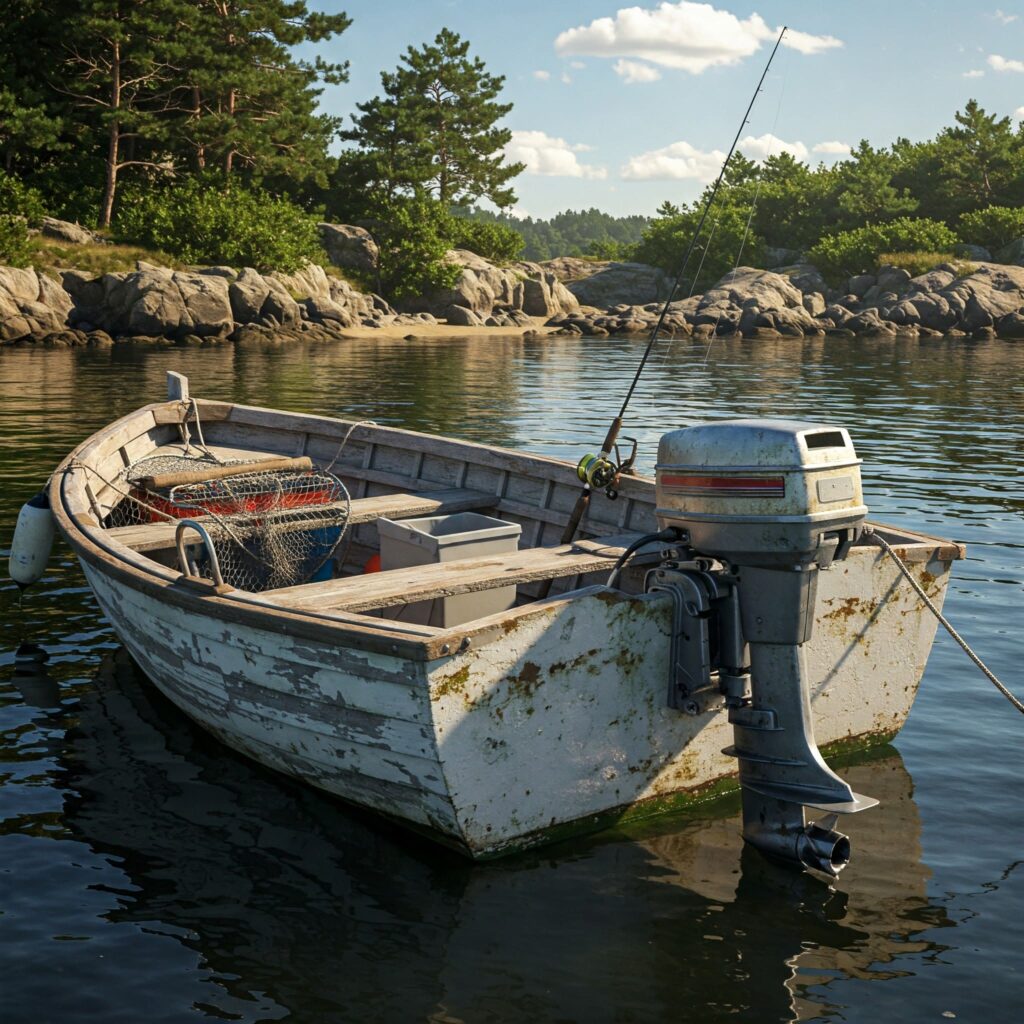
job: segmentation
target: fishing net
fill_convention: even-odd
[[[123,526],[185,518],[196,519],[204,525],[210,535],[224,582],[230,586],[255,592],[300,584],[318,577],[327,567],[344,533],[350,510],[350,496],[340,478],[323,471],[257,470],[258,462],[239,460],[224,461],[202,456],[160,456],[142,460],[127,468],[123,478],[131,490],[110,515],[110,526]],[[153,489],[143,483],[151,478],[174,473],[221,472],[224,466],[238,467],[238,474]],[[197,539],[195,534],[186,535],[195,569],[206,578],[213,578],[212,567],[204,545],[191,543]]]

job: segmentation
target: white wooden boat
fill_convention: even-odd
[[[653,479],[623,476],[617,501],[595,493],[576,543],[558,542],[580,487],[573,465],[556,459],[385,427],[217,402],[174,400],[143,407],[96,433],[73,452],[52,477],[49,494],[57,525],[79,559],[100,606],[125,646],[156,686],[190,717],[230,746],[260,763],[406,824],[477,858],[499,855],[621,819],[663,812],[735,785],[736,761],[722,752],[733,738],[726,715],[712,707],[690,716],[666,706],[673,604],[662,594],[642,592],[653,555],[641,552],[612,589],[605,585],[614,562],[631,539],[656,529]],[[123,468],[151,455],[182,452],[184,428],[198,413],[207,447],[222,459],[304,455],[323,466],[342,452],[335,468],[352,493],[347,560],[333,579],[253,593],[189,575],[178,568],[174,523],[111,527],[110,513],[123,499]],[[821,574],[814,632],[806,648],[815,736],[825,753],[885,743],[908,716],[937,625],[880,549],[861,538],[843,561]],[[375,521],[466,511],[482,511],[522,526],[521,548],[515,553],[366,575],[360,570],[378,545]],[[452,627],[417,625],[386,617],[395,606],[516,586],[515,607]],[[952,562],[965,554],[960,545],[877,525],[936,603],[941,604]]]

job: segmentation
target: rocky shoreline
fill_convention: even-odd
[[[943,336],[1024,340],[1024,267],[981,262],[968,264],[943,264],[916,278],[902,268],[882,267],[876,275],[860,275],[846,281],[844,289],[831,289],[814,266],[804,264],[768,271],[745,267],[735,269],[705,293],[671,303],[661,329],[665,335],[738,336],[747,339],[773,339],[824,336],[835,338]],[[602,336],[649,333],[658,321],[663,303],[652,301],[641,304],[623,302],[604,311],[583,309],[547,321],[561,333]]]
[[[293,274],[261,273],[251,268],[210,267],[176,270],[139,262],[133,270],[94,277],[77,270],[62,271],[60,278],[30,269],[0,267],[0,346],[35,344],[63,347],[161,340],[190,345],[288,339],[329,340],[380,331],[381,336],[451,333],[547,333],[596,336],[648,334],[657,322],[671,283],[661,271],[641,264],[596,262],[565,257],[539,264],[524,262],[499,267],[468,251],[453,250],[447,258],[462,271],[454,286],[394,307],[379,296],[360,291],[337,272],[312,264]],[[671,302],[661,329],[666,336],[736,336],[748,338],[964,336],[1024,340],[1024,267],[988,262],[943,264],[917,277],[898,267],[882,267],[876,275],[857,275],[835,290],[810,264],[796,264],[770,271],[739,267],[704,293]],[[335,268],[368,274],[376,263],[376,248],[365,230],[343,225],[321,225],[325,248]],[[75,228],[58,222],[53,231]]]

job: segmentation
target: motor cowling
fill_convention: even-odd
[[[789,421],[750,419],[704,424],[666,433],[660,440],[656,473],[656,512],[660,527],[676,526],[689,532],[693,549],[732,564],[774,568],[816,563],[823,568],[846,553],[862,529],[867,510],[863,502],[859,460],[845,428]]]

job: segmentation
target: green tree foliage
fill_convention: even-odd
[[[432,44],[407,49],[397,70],[380,75],[384,94],[359,105],[354,128],[343,135],[357,146],[360,155],[347,169],[357,169],[359,177],[388,203],[398,194],[429,194],[446,206],[474,202],[484,197],[502,209],[516,201],[509,181],[525,168],[521,163],[506,164],[502,148],[511,140],[511,132],[497,124],[511,109],[511,104],[497,103],[505,78],[488,74],[480,58],[469,58],[469,43],[447,29],[442,29]]]
[[[825,228],[835,221],[836,174],[821,167],[816,172],[786,152],[767,157],[756,180],[745,172],[744,178],[727,189],[733,206],[754,211],[752,229],[756,236],[779,248],[800,250],[815,242]]]
[[[0,23],[0,167],[8,173],[29,174],[36,170],[47,157],[66,146],[61,139],[63,124],[60,112],[61,103],[44,76],[44,70],[52,64],[58,43],[59,21],[52,6],[53,0],[19,0],[5,7]]]
[[[299,60],[291,53],[294,46],[321,42],[346,30],[352,21],[343,13],[329,15],[308,10],[306,3],[292,0],[199,0],[200,17],[183,61],[183,87],[179,99],[181,118],[178,135],[191,167],[199,172],[218,167],[227,177],[237,170],[260,177],[285,177],[301,184],[307,177],[326,179],[326,149],[340,128],[340,120],[316,112],[316,103],[324,84],[338,84],[347,80],[347,63]]]
[[[443,231],[451,248],[468,250],[486,259],[497,262],[507,262],[518,258],[524,246],[524,239],[517,231],[510,227],[496,222],[484,222],[466,217],[449,215]]]
[[[192,179],[181,185],[164,188],[132,189],[126,193],[113,226],[116,240],[158,249],[187,263],[250,266],[262,271],[294,271],[308,261],[324,261],[316,217],[306,213],[287,200],[276,198],[258,189],[236,188],[229,191]]]
[[[919,204],[907,187],[900,188],[893,184],[898,159],[890,152],[874,149],[863,139],[850,159],[842,163],[836,173],[837,204],[845,223],[850,226],[881,223],[914,213]]]
[[[158,172],[171,169],[162,151],[168,142],[169,116],[177,107],[178,64],[183,52],[180,34],[189,10],[184,0],[149,0],[145,4],[132,0],[79,0],[67,19],[68,38],[60,71],[62,84],[56,90],[69,98],[71,116],[86,129],[91,129],[104,140],[105,158],[103,193],[98,219],[100,226],[110,225],[120,174],[127,168],[143,168]]]
[[[958,234],[964,242],[984,246],[993,252],[1019,238],[1024,237],[1024,208],[1018,207],[990,206],[983,209],[971,211],[962,215],[959,220]]]
[[[888,149],[876,149],[863,140],[848,158],[833,167],[812,168],[786,154],[769,157],[760,168],[738,153],[731,162],[716,202],[718,209],[752,212],[752,236],[766,247],[803,251],[829,274],[841,276],[872,267],[880,254],[921,252],[949,254],[957,242],[956,228],[962,228],[965,239],[989,246],[1003,244],[1024,233],[1009,213],[973,214],[990,206],[1009,208],[1024,201],[1024,126],[1014,132],[1010,120],[987,114],[975,101],[971,101],[935,139],[916,144],[900,138]],[[665,240],[693,223],[706,195],[689,210],[665,212],[646,230],[636,258],[653,260],[670,269],[673,249]],[[708,259],[719,243],[713,241]]]
[[[969,210],[1024,199],[1024,143],[1019,132],[1015,132],[1010,117],[999,118],[986,112],[972,99],[955,117],[956,124],[942,131],[935,142],[940,194],[946,202],[945,216],[950,219]]]
[[[841,278],[875,269],[881,256],[887,253],[905,253],[919,251],[934,253],[951,253],[958,241],[956,233],[944,223],[926,218],[914,218],[902,217],[884,224],[871,224],[853,230],[824,235],[808,254],[809,258],[827,278],[837,282]]]
[[[499,261],[514,258],[522,247],[522,238],[506,225],[478,222],[463,216],[459,205],[485,198],[502,208],[516,201],[509,183],[524,165],[506,163],[502,151],[512,134],[497,124],[512,107],[498,102],[504,78],[488,74],[481,59],[469,57],[469,43],[444,28],[431,44],[407,50],[395,72],[381,74],[383,94],[359,105],[353,128],[342,136],[355,145],[340,154],[324,199],[330,218],[362,225],[372,232],[381,251],[378,290],[397,301],[412,294],[451,286],[459,272],[443,258],[449,248],[465,248]]]
[[[681,282],[682,293],[700,290],[715,282],[734,267],[742,254],[742,263],[757,266],[761,259],[764,242],[756,233],[748,230],[749,210],[726,201],[712,210],[705,223]],[[680,208],[666,202],[659,210],[659,218],[650,225],[636,249],[636,257],[639,261],[660,267],[673,277],[679,272],[684,255],[699,224],[703,202]]]
[[[27,266],[30,252],[28,228],[38,223],[45,211],[39,193],[23,184],[19,179],[0,171],[0,263],[13,266]]]
[[[11,172],[19,162],[18,155],[57,146],[60,136],[61,120],[49,114],[44,103],[29,105],[11,89],[0,85],[0,164],[5,171]]]
[[[231,178],[273,183],[278,191],[299,190],[307,179],[326,181],[327,149],[340,124],[315,110],[321,84],[344,81],[346,65],[298,59],[292,48],[325,40],[349,25],[346,15],[311,12],[304,0],[19,0],[13,17],[0,20],[0,151],[5,167],[40,180],[54,209],[107,225],[113,214],[121,181],[144,183],[215,168]],[[82,207],[95,203],[88,217]]]

